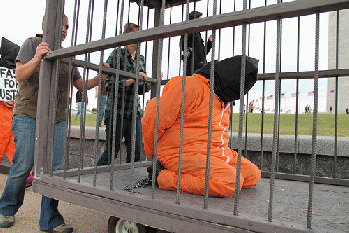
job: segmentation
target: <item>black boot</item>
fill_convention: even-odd
[[[155,183],[157,186],[157,178],[159,174],[164,168],[161,163],[157,160],[156,163],[155,178]],[[153,165],[152,165],[147,168],[147,169],[149,181],[152,182],[152,181]]]

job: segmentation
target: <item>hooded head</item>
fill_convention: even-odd
[[[221,61],[214,61],[214,90],[216,95],[224,102],[229,102],[240,99],[240,88],[241,68],[241,64],[242,56],[238,55]],[[258,66],[258,61],[257,59],[246,56],[245,82],[244,91],[245,95],[253,86],[257,82]],[[210,62],[203,67],[195,72],[195,73],[203,76],[208,79],[210,79]]]

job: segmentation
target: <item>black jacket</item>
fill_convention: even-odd
[[[193,34],[188,35],[188,41],[187,46],[189,54],[187,61],[187,65],[186,74],[188,76],[192,75],[195,71],[203,67],[206,63],[206,56],[210,51],[212,47],[212,41],[208,40],[206,46],[205,45],[200,33],[198,32]],[[182,54],[182,58],[184,61],[184,35],[181,36],[180,45]]]

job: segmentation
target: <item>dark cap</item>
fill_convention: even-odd
[[[189,13],[189,20],[191,20],[199,18],[204,14],[198,11],[193,11]]]

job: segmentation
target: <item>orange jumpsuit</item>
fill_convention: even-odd
[[[184,117],[183,145],[182,150],[182,161],[181,192],[192,193],[198,195],[205,195],[205,176],[208,136],[208,124],[210,91],[209,80],[199,74],[187,77],[186,86]],[[160,99],[159,116],[158,142],[157,147],[157,158],[161,163],[165,169],[161,171],[157,179],[159,187],[166,190],[177,190],[178,168],[180,141],[180,125],[182,86],[182,77],[178,76],[171,79],[164,88],[163,93]],[[224,197],[232,197],[235,192],[235,186],[237,161],[238,153],[228,148],[228,132],[230,113],[230,105],[223,102],[214,94],[213,103],[212,130],[210,168],[209,196]],[[153,98],[147,105],[142,122],[145,152],[149,158],[154,155],[154,132],[155,128],[157,99]],[[242,157],[240,180],[240,188],[251,188],[256,185],[261,176],[261,172],[255,165],[248,160]]]
[[[12,121],[13,109],[11,109],[2,104],[0,104],[0,131],[1,129],[0,138],[0,164],[1,164],[4,153],[5,153],[9,160],[12,165],[13,154],[14,156],[15,150],[15,146],[13,133],[11,128],[12,124]]]

